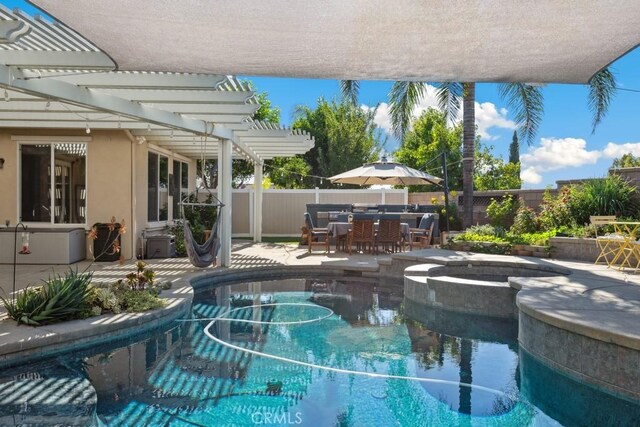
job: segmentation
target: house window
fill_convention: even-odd
[[[20,145],[21,186],[20,195],[20,221],[59,224],[84,224],[86,220],[86,143],[57,143],[51,144]]]
[[[168,220],[168,195],[169,173],[169,161],[167,157],[149,151],[148,156],[148,221],[151,222]]]
[[[188,164],[177,160],[173,160],[173,179],[172,186],[173,208],[173,219],[175,220],[181,218],[179,202],[188,195]]]

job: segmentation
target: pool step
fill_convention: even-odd
[[[78,373],[61,366],[48,366],[44,367],[36,365],[35,369],[28,371],[14,371],[14,377],[0,378],[0,425],[66,425],[70,426],[95,425],[97,421],[95,417],[97,402],[96,391],[89,381]]]

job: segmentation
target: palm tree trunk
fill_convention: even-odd
[[[463,181],[463,226],[466,228],[472,225],[473,221],[473,175],[474,163],[475,141],[475,83],[463,83]]]

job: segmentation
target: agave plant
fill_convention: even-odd
[[[0,299],[4,305],[9,317],[19,322],[19,319],[26,313],[32,312],[43,303],[42,295],[37,288],[29,287],[27,286],[25,289],[16,293],[15,300],[7,299],[0,296]]]
[[[74,318],[84,308],[90,282],[92,277],[91,273],[79,273],[70,269],[64,276],[57,276],[44,282],[44,286],[37,288],[27,288],[16,295],[15,303],[2,298],[10,318],[16,320],[18,324],[22,323],[33,326],[38,326]]]

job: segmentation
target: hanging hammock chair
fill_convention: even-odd
[[[207,189],[213,201],[211,202],[191,202],[191,195],[195,193],[197,201],[198,190],[188,194],[180,203],[181,213],[183,225],[184,241],[188,257],[193,266],[200,268],[205,268],[214,265],[220,246],[218,231],[219,220],[221,215],[220,210],[223,205],[211,191]],[[217,207],[217,213],[215,222],[210,235],[203,244],[198,244],[195,240],[188,221],[185,215],[185,206],[196,207]]]

